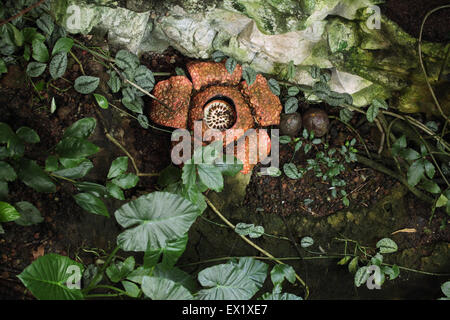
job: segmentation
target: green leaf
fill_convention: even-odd
[[[409,168],[408,167],[407,176],[407,180],[409,185],[413,187],[417,185],[422,178],[424,177],[424,173],[425,169],[422,161],[418,160],[414,162],[413,162]]]
[[[135,260],[133,256],[130,256],[122,262],[122,261],[117,262],[113,263],[107,267],[106,272],[107,275],[112,282],[116,283],[126,278],[133,270],[135,266]]]
[[[185,235],[196,218],[200,214],[198,207],[193,204],[181,196],[166,192],[155,192],[143,196],[124,205],[115,212],[115,216],[118,223],[124,228],[129,228],[120,234],[117,238],[117,242],[124,251],[139,251],[156,250],[165,246],[166,241],[176,239]]]
[[[243,257],[239,258],[238,262],[232,261],[230,263],[236,266],[243,272],[255,283],[258,288],[261,288],[263,285],[267,276],[267,272],[269,267],[267,264],[260,261],[256,259],[249,257]]]
[[[378,109],[382,109],[387,110],[388,108],[388,104],[383,100],[377,99],[373,99],[372,101],[372,105],[376,107]]]
[[[436,202],[436,206],[437,208],[445,206],[449,200],[444,194],[441,194],[437,201]]]
[[[0,161],[0,181],[3,180],[10,182],[16,180],[17,176],[15,171],[12,166],[7,163],[8,162]]]
[[[358,265],[358,257],[354,257],[350,262],[348,265],[348,269],[350,273],[353,273],[357,271]]]
[[[275,167],[268,167],[267,170],[267,174],[272,177],[277,177],[281,176],[282,173],[280,169]]]
[[[80,288],[69,288],[68,283],[70,287],[75,284],[77,280],[80,282],[84,267],[80,264],[67,257],[51,253],[40,257],[25,269],[18,277],[29,291],[39,300],[79,300],[84,299]]]
[[[108,85],[113,93],[116,93],[120,91],[121,87],[121,81],[116,72],[112,71],[111,73],[110,71],[110,78],[107,82]]]
[[[269,87],[273,94],[274,94],[278,96],[280,95],[280,88],[279,83],[274,79],[272,78],[268,80],[268,83]]]
[[[32,42],[32,52],[33,50],[32,57],[37,61],[43,63],[47,62],[49,59],[49,53],[47,48],[45,44],[41,41],[35,38]]]
[[[19,219],[20,217],[20,213],[13,206],[8,203],[0,201],[0,223],[13,221]]]
[[[237,65],[237,61],[234,58],[230,57],[226,60],[225,64],[226,70],[227,68],[228,73],[233,74],[234,71]]]
[[[52,51],[52,55],[55,55],[59,53],[69,53],[72,48],[74,44],[74,40],[70,38],[63,37],[63,38],[58,39],[54,46]]]
[[[288,95],[292,97],[296,96],[300,91],[300,89],[298,87],[294,86],[290,87],[289,87],[288,91]]]
[[[0,74],[7,73],[7,67],[5,62],[1,57],[0,59]]]
[[[149,122],[148,117],[142,114],[139,114],[137,118],[138,122],[142,128],[147,129],[150,127],[150,123]]]
[[[26,185],[34,189],[35,191],[40,192],[51,193],[56,192],[56,186],[46,173],[37,165],[35,161],[30,160],[26,159],[21,159],[19,165],[18,176],[22,181]]]
[[[183,184],[190,186],[191,185],[195,185],[196,181],[197,172],[196,171],[196,165],[189,163],[187,163],[183,166],[182,171],[182,180]]]
[[[36,24],[45,34],[49,36],[53,33],[55,25],[51,16],[47,14],[43,14],[37,21],[36,19]]]
[[[301,172],[299,172],[295,164],[291,163],[285,163],[283,167],[283,170],[286,175],[287,176],[292,179],[299,179],[303,176]]]
[[[57,170],[58,170],[58,158],[55,156],[51,155],[46,159],[45,164],[45,171],[50,172]]]
[[[130,189],[135,187],[139,181],[139,177],[132,173],[127,173],[129,174],[122,174],[112,180],[112,184],[113,183],[123,189]]]
[[[24,42],[24,37],[23,32],[19,30],[12,24],[8,24],[8,26],[11,30],[12,31],[15,45],[19,47],[23,46]]]
[[[139,66],[140,62],[139,63],[139,58],[134,54],[126,50],[121,50],[119,51],[118,51],[115,58],[115,62],[119,68],[123,70],[128,69],[134,70],[135,69]]]
[[[298,108],[298,99],[294,97],[289,97],[291,98],[288,98],[285,104],[285,113],[288,114],[296,112]]]
[[[53,79],[57,79],[61,77],[65,74],[67,67],[67,55],[65,52],[62,52],[55,54],[51,61],[49,67],[50,74]]]
[[[38,224],[45,220],[43,218],[41,215],[40,211],[32,204],[26,201],[25,201],[14,203],[17,210],[20,214],[20,218],[16,220],[15,221],[16,224],[23,226],[28,226]]]
[[[443,293],[446,297],[450,297],[450,281],[448,281],[446,282],[441,285],[441,289]]]
[[[398,266],[397,265],[393,265],[392,268],[388,266],[382,266],[381,269],[383,273],[388,275],[389,276],[389,280],[393,280],[398,277],[399,273],[400,275],[400,270]]]
[[[174,282],[183,286],[191,292],[195,292],[197,289],[197,283],[190,274],[176,267],[159,263],[153,269],[152,276],[160,278],[168,279],[174,281]]]
[[[434,132],[437,132],[438,130],[438,124],[434,121],[429,121],[425,123],[425,124],[428,128]]]
[[[243,78],[246,82],[248,86],[250,86],[255,82],[257,74],[255,70],[250,67],[246,66],[248,67],[243,68]]]
[[[80,193],[73,196],[77,204],[85,210],[90,213],[104,216],[109,217],[109,214],[106,206],[101,199],[97,197],[90,193]]]
[[[17,136],[24,141],[24,142],[33,144],[41,142],[38,134],[32,129],[28,127],[20,127],[16,132]]]
[[[287,75],[287,80],[289,80],[293,78],[294,78],[296,70],[294,63],[294,62],[292,59],[290,62],[289,60]]]
[[[253,297],[260,288],[251,278],[247,271],[238,267],[236,264],[221,264],[202,270],[198,275],[198,280],[202,286],[207,287],[207,289],[199,290],[196,297],[201,300],[248,300]]]
[[[57,106],[56,105],[55,99],[53,96],[51,103],[50,112],[53,114],[56,110]]]
[[[301,238],[301,246],[302,248],[306,248],[311,246],[315,243],[314,242],[313,238],[312,238],[308,236]]]
[[[433,179],[435,173],[435,169],[434,165],[429,161],[427,159],[424,163],[425,172],[427,176],[431,179]]]
[[[107,191],[105,187],[105,186],[98,184],[90,182],[82,181],[84,182],[78,182],[74,184],[77,188],[79,191],[91,193],[96,196],[99,197],[103,197],[107,196]]]
[[[318,79],[320,76],[320,68],[318,66],[314,65],[310,67],[310,73],[313,79]]]
[[[78,138],[87,138],[94,132],[96,125],[96,119],[92,117],[88,117],[79,120],[74,123],[68,128],[66,129],[64,133],[63,138],[73,137]]]
[[[163,278],[144,276],[142,282],[141,288],[145,295],[153,300],[193,300],[194,298],[190,292],[182,285],[178,284],[171,280]]]
[[[224,183],[222,174],[220,170],[215,166],[211,164],[199,164],[198,166],[197,164],[199,178],[204,184],[206,186],[210,189],[211,189],[217,192],[221,192],[224,186]]]
[[[128,109],[133,112],[140,114],[144,113],[143,112],[143,109],[144,103],[141,97],[137,96],[136,96],[132,99],[125,97],[121,100],[123,105]]]
[[[261,296],[261,299],[264,300],[303,300],[302,298],[293,294],[287,293],[279,293],[274,292],[270,293],[266,293]]]
[[[127,156],[123,156],[115,159],[112,163],[108,173],[107,178],[110,179],[115,178],[126,172],[128,168],[128,158]]]
[[[79,179],[84,177],[94,166],[90,160],[86,159],[85,159],[77,166],[72,168],[68,168],[52,172],[55,174],[55,175],[71,179]]]
[[[173,240],[167,241],[163,247],[156,250],[147,250],[144,255],[144,266],[148,267],[152,267],[157,264],[161,255],[163,254],[162,265],[169,267],[173,267],[186,249],[188,238],[187,232],[183,237]]]
[[[280,136],[279,138],[279,142],[282,144],[289,144],[292,140],[293,139],[289,136],[285,135],[284,136]]]
[[[295,275],[295,270],[290,266],[286,264],[276,264],[272,269],[270,274],[272,282],[274,286],[281,285],[286,278],[290,283],[294,283],[296,278]]]
[[[238,234],[242,236],[248,236],[251,238],[257,238],[261,237],[264,233],[264,228],[261,226],[255,226],[254,224],[238,223],[237,223],[234,230]]]
[[[153,90],[155,83],[155,79],[152,72],[146,67],[147,66],[142,65],[137,68],[134,78],[136,83],[136,84],[146,91],[151,92],[151,90]],[[141,96],[145,95],[142,91],[137,91],[137,94]]]
[[[362,266],[364,267],[359,268],[355,274],[354,279],[354,283],[356,287],[359,287],[366,282],[369,277],[368,267],[366,266]]]
[[[353,114],[354,115],[352,111],[346,108],[345,109],[341,109],[339,115],[340,119],[345,123],[347,123],[353,118]]]
[[[367,119],[369,122],[373,122],[374,120],[377,116],[379,111],[378,107],[373,104],[368,108],[366,115]]]
[[[180,180],[181,178],[181,170],[173,165],[171,163],[170,165],[161,171],[159,176],[158,179],[158,185],[159,185],[163,188],[167,186]]]
[[[65,158],[74,159],[81,158],[85,158],[90,156],[98,152],[100,148],[87,140],[81,138],[73,137],[67,137],[60,141],[56,146],[56,151],[60,157]]]
[[[109,195],[114,198],[118,200],[125,200],[125,198],[124,193],[120,187],[111,182],[107,182],[106,187]]]
[[[377,242],[376,246],[380,251],[380,253],[392,253],[397,251],[398,250],[398,246],[397,245],[392,239],[388,238],[383,238]]]
[[[47,66],[46,63],[34,62],[30,62],[27,67],[26,73],[31,77],[39,77],[45,70]]]
[[[421,155],[416,151],[410,148],[405,148],[407,149],[403,149],[398,152],[398,155],[407,160],[412,161],[416,160],[421,158]]]
[[[121,282],[125,290],[129,296],[136,298],[138,298],[140,291],[139,287],[134,283],[129,281],[123,281]]]
[[[212,55],[212,59],[216,62],[221,62],[224,58],[228,57],[221,51],[215,51]]]
[[[346,256],[344,257],[336,264],[340,265],[344,265],[348,263],[350,261],[351,257],[352,256]]]
[[[97,88],[99,84],[100,80],[98,77],[86,76],[80,76],[75,80],[74,87],[76,91],[82,94],[89,94],[95,91]]]
[[[95,94],[95,93],[93,94],[95,98],[98,105],[103,109],[107,109],[109,108],[109,104],[108,101],[105,96],[99,94]]]
[[[438,194],[442,191],[441,190],[438,184],[435,182],[431,180],[424,178],[421,181],[420,185],[427,191],[434,194]]]

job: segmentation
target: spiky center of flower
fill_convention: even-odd
[[[222,100],[213,100],[206,105],[204,109],[204,120],[207,126],[212,129],[225,130],[230,128],[233,126],[235,119],[235,115],[234,108],[228,103]]]

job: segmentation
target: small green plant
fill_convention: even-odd
[[[347,192],[343,189],[338,189],[346,186],[346,181],[339,176],[346,171],[343,161],[347,163],[355,162],[357,150],[355,149],[356,139],[346,142],[340,149],[330,148],[328,144],[324,143],[321,138],[315,138],[313,131],[309,132],[304,128],[302,138],[292,138],[288,136],[284,136],[280,137],[280,143],[284,144],[295,143],[294,152],[290,162],[284,164],[283,171],[290,179],[301,179],[307,171],[313,171],[316,177],[320,178],[324,181],[330,181],[331,196],[337,199],[339,190],[343,202],[347,207],[349,204],[349,200],[347,196]],[[312,148],[319,145],[323,145],[323,150],[318,150],[314,158],[306,159],[306,167],[299,167],[292,162],[297,151],[303,148],[305,155],[309,153]]]
[[[447,281],[441,285],[441,290],[444,295],[445,296],[439,299],[440,300],[450,300],[450,281]]]

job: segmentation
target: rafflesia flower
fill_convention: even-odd
[[[279,125],[282,108],[280,100],[270,89],[265,78],[258,73],[255,81],[249,86],[246,81],[241,81],[242,75],[242,67],[238,64],[231,75],[227,70],[224,62],[191,62],[186,65],[192,81],[185,76],[173,76],[166,80],[158,82],[155,86],[153,93],[165,106],[154,99],[150,114],[151,121],[163,126],[193,130],[195,121],[202,121],[202,131],[204,132],[209,129],[216,129],[221,131],[225,138],[230,129],[242,129],[239,134],[235,135],[230,139],[225,139],[224,147],[228,144],[233,143],[237,140],[246,138],[243,134],[249,129],[274,125]],[[270,152],[270,139],[265,130],[260,130],[259,141],[247,138],[244,149],[238,147],[239,143],[234,149],[234,155],[243,162],[244,167],[241,172],[245,174],[250,172],[256,162],[251,160],[250,150],[255,150],[252,144],[259,143],[260,149],[263,145],[263,152],[260,151],[257,161],[262,161]]]

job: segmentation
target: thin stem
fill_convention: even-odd
[[[82,293],[87,293],[91,290],[92,290],[95,285],[94,284],[98,282],[102,276],[105,271],[107,267],[111,262],[114,257],[119,250],[121,248],[118,246],[116,246],[114,250],[111,252],[106,261],[99,272],[97,273],[86,288],[82,290],[84,292]],[[93,296],[92,294],[91,297]]]
[[[257,245],[246,237],[241,235],[239,235],[243,240],[269,258],[279,264],[284,264],[283,262],[276,258],[268,252],[262,248]],[[228,226],[234,230],[235,226],[227,219],[223,216],[207,197],[205,197],[205,200],[210,207],[213,211],[215,213],[219,216],[219,218],[223,220]],[[296,279],[301,283],[304,288],[305,292],[305,299],[307,299],[309,295],[309,289],[306,283],[299,277],[297,273],[296,274]]]
[[[86,75],[82,64],[72,51],[70,50],[69,52],[70,54],[80,67],[80,69],[83,75]]]

